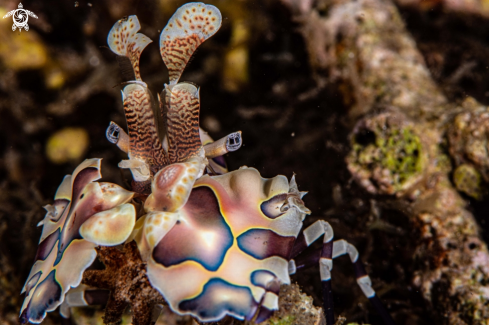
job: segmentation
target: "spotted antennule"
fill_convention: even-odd
[[[166,26],[163,30],[160,36],[160,52],[164,62],[169,71],[170,85],[177,84],[186,65],[198,46],[217,32],[221,26],[222,18],[220,11],[214,6],[201,3],[188,3],[179,8],[171,18]]]
[[[140,24],[137,16],[133,15],[122,19],[117,22],[110,31],[108,37],[107,41],[110,48],[113,52],[124,58],[124,57],[128,58],[132,66],[134,79],[141,80],[139,68],[139,59],[142,52],[146,46],[152,42],[146,35],[137,33],[140,29]],[[123,73],[127,73],[127,71],[123,69]]]

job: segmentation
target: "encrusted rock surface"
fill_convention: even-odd
[[[388,200],[390,205],[409,217],[411,229],[418,237],[413,238],[416,244],[411,254],[414,267],[412,283],[421,290],[424,298],[433,307],[432,314],[439,324],[486,324],[489,320],[489,309],[487,305],[489,286],[488,250],[486,244],[481,240],[477,223],[451,181],[452,165],[444,150],[446,128],[450,130],[450,153],[458,167],[463,163],[473,166],[471,177],[463,176],[465,192],[480,195],[477,173],[485,177],[486,147],[485,107],[461,112],[457,105],[449,102],[432,79],[414,42],[407,32],[395,6],[391,2],[379,0],[335,1],[329,6],[321,8],[321,15],[312,2],[296,0],[282,0],[290,9],[299,25],[309,50],[312,66],[319,80],[335,80],[349,109],[347,123],[354,126],[350,134],[351,148],[347,158],[348,169],[361,188],[372,194],[395,195],[396,199],[378,197],[379,201]],[[471,100],[471,106],[481,106]],[[467,185],[467,178],[473,183]]]
[[[447,132],[449,143],[449,151],[456,167],[453,177],[456,185],[458,189],[477,199],[482,199],[486,191],[489,179],[489,108],[478,103],[472,98],[468,98],[458,107],[459,113],[456,115]]]

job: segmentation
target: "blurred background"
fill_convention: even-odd
[[[410,232],[404,230],[408,220],[400,215],[381,222],[372,198],[354,183],[345,165],[345,157],[349,150],[348,125],[344,121],[349,106],[339,94],[338,85],[327,75],[320,80],[311,63],[298,21],[294,20],[288,8],[279,0],[215,0],[205,2],[216,5],[222,11],[223,23],[220,31],[200,47],[181,79],[201,86],[201,125],[215,140],[238,129],[243,132],[244,146],[226,157],[231,171],[243,165],[257,168],[264,177],[295,174],[301,191],[310,191],[304,201],[314,214],[306,219],[306,226],[320,218],[328,219],[335,229],[335,237],[346,239],[357,245],[379,293],[401,324],[432,324],[430,307],[412,285],[412,273]],[[123,184],[117,164],[125,155],[105,139],[105,130],[111,120],[125,126],[120,94],[121,80],[115,56],[107,47],[106,36],[113,24],[123,16],[138,15],[142,31],[154,41],[143,52],[140,65],[142,77],[154,94],[159,93],[169,77],[158,51],[159,34],[173,12],[186,1],[156,0],[22,1],[24,8],[35,13],[39,19],[29,17],[30,31],[12,31],[12,18],[0,19],[0,324],[16,324],[23,297],[20,291],[31,267],[41,230],[36,225],[44,216],[43,206],[51,202],[61,180],[86,158],[103,158],[102,170],[103,180]],[[439,0],[421,2],[400,0],[396,4],[433,77],[450,100],[457,101],[471,95],[483,104],[489,103],[489,19],[485,14],[486,4],[465,2],[453,9]],[[356,286],[348,258],[336,262],[333,275],[336,314],[347,317],[348,322],[380,324],[380,319]],[[321,303],[318,268],[313,268],[293,277],[319,307]],[[486,228],[487,203],[465,196],[482,229]],[[80,316],[79,324],[99,324],[101,314],[91,310]],[[18,7],[18,1],[0,0],[0,17]],[[45,324],[58,324],[59,316],[54,312],[48,315]],[[317,0],[327,8],[329,2]]]

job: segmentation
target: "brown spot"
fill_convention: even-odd
[[[184,194],[185,192],[185,191],[184,187],[180,186],[178,186],[176,190],[179,194]]]
[[[214,27],[213,26],[209,26],[209,30],[212,31],[214,30]]]
[[[179,19],[176,19],[176,22],[179,28],[180,27],[181,29],[182,25],[182,24]]]
[[[192,8],[192,12],[196,13],[194,12],[196,12],[196,9],[194,8]]]
[[[187,16],[185,15],[183,15],[183,20],[186,21],[187,21]]]
[[[193,29],[196,27],[194,25],[190,25],[190,29],[194,30]]]
[[[212,17],[212,20],[213,22],[217,20],[216,19],[215,17]]]
[[[131,29],[134,28],[134,24],[131,24],[130,27]]]
[[[202,8],[202,12],[205,12],[205,8]]]
[[[211,15],[212,15],[212,11],[209,11],[208,14]]]
[[[168,25],[171,27],[173,27],[173,24],[171,23]]]
[[[190,14],[189,10],[186,10],[186,13],[189,14]]]

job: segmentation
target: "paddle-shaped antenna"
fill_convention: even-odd
[[[169,71],[169,77],[170,85],[177,84],[189,60],[200,44],[217,32],[221,25],[222,19],[221,13],[216,7],[202,3],[189,3],[179,8],[171,18],[166,26],[163,30],[160,36],[160,52],[163,60]]]
[[[107,42],[111,50],[115,53],[120,56],[118,59],[123,77],[125,81],[136,80],[141,81],[139,66],[139,59],[142,52],[147,45],[153,41],[145,35],[137,32],[140,30],[140,24],[136,15],[132,15],[116,22],[108,34]],[[130,69],[127,69],[127,58],[129,59],[132,65],[132,76]]]

